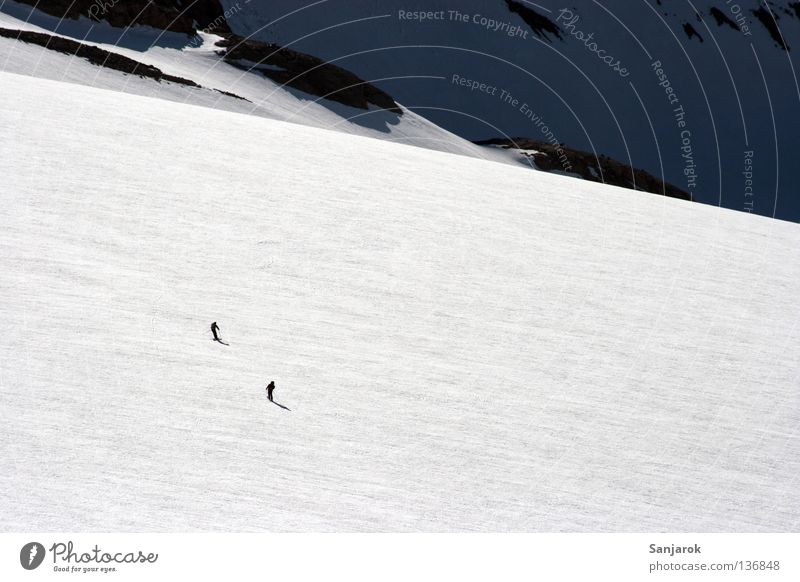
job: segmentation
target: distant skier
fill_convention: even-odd
[[[275,388],[275,384],[274,381],[270,381],[266,388],[267,396],[268,400],[272,403],[281,408],[288,411],[292,411],[289,408],[279,403],[274,401],[273,396],[273,392]]]
[[[216,341],[221,343],[221,340],[218,335],[219,328],[216,321],[211,324],[211,329],[213,336],[213,341]]]

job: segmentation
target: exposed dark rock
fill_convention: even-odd
[[[224,49],[218,52],[228,63],[241,69],[259,73],[276,82],[312,95],[329,99],[355,108],[368,109],[370,104],[402,115],[402,110],[389,95],[377,87],[361,79],[351,72],[318,58],[270,43],[265,43],[230,34],[223,40],[216,44]]]
[[[487,140],[474,142],[479,145],[489,145],[502,147],[507,149],[534,150],[540,153],[523,153],[534,162],[537,168],[548,172],[563,171],[566,167],[570,173],[576,174],[589,181],[604,183],[635,190],[691,201],[692,195],[662,180],[643,170],[634,168],[604,155],[596,156],[592,153],[573,149],[560,144],[556,145],[527,138],[496,138]]]
[[[213,25],[214,30],[220,32],[230,32],[220,0],[18,0],[57,18],[77,19],[82,16],[98,21],[104,21],[115,27],[122,28],[132,25],[142,25],[192,36],[198,31]]]
[[[191,87],[203,88],[194,81],[165,73],[158,68],[94,46],[81,43],[74,40],[44,33],[0,28],[0,37],[12,38],[26,43],[38,45],[50,50],[85,59],[92,64],[145,78],[149,78],[159,82],[165,81]],[[242,97],[225,91],[217,90],[219,93],[240,99],[247,100]]]
[[[775,20],[771,14],[763,7],[761,7],[756,10],[751,10],[754,15],[769,32],[774,41],[785,51],[789,51],[790,47],[786,44]]]
[[[691,23],[686,22],[688,23],[684,23],[683,28],[687,35],[690,40],[695,36],[699,39],[701,43],[704,41],[703,37],[698,33]]]
[[[723,26],[721,25],[726,24],[733,29],[737,31],[740,30],[736,23],[720,10],[715,7],[710,8],[710,14],[715,20],[718,26]]]
[[[213,90],[224,95],[249,102],[253,103],[248,99],[236,94],[226,91],[218,89]]]
[[[519,15],[523,20],[533,31],[538,36],[546,40],[550,40],[546,35],[551,34],[562,41],[561,30],[552,20],[539,13],[529,6],[513,0],[505,0],[510,11]]]
[[[95,65],[117,70],[129,74],[135,74],[141,77],[151,78],[157,81],[167,81],[188,86],[201,87],[193,81],[164,73],[158,68],[94,46],[81,43],[70,39],[38,32],[24,31],[0,28],[0,36],[17,39],[24,42],[41,46],[54,51],[83,58]]]

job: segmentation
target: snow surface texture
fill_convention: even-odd
[[[797,384],[800,367],[800,226],[463,157],[227,112],[0,72],[0,258],[0,395],[0,526],[3,531],[761,531],[797,531],[800,518],[800,398]],[[208,326],[216,319],[229,348],[212,342]],[[274,378],[276,400],[291,412],[267,402],[263,388]]]

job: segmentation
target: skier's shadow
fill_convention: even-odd
[[[289,408],[277,402],[273,401],[271,401],[272,403],[281,408],[288,411],[292,411]]]

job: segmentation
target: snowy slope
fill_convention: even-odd
[[[220,50],[215,44],[221,38],[212,34],[201,33],[198,38],[189,40],[184,35],[181,46],[176,35],[139,26],[128,31],[113,28],[104,23],[89,23],[86,18],[80,21],[60,20],[9,0],[3,0],[0,10],[0,28],[50,33],[55,30],[56,35],[74,39],[157,67],[166,73],[194,81],[204,88],[200,89],[123,74],[118,71],[95,66],[84,60],[13,39],[0,37],[0,71],[74,83],[281,120],[480,158],[515,164],[523,163],[519,157],[497,150],[482,148],[439,127],[417,114],[406,109],[400,118],[381,110],[366,111],[290,90],[260,75],[250,74],[226,64],[215,52]],[[134,48],[115,44],[124,31]],[[224,95],[218,91],[226,91],[245,98],[244,100]],[[98,38],[115,42],[91,42]]]
[[[575,0],[571,1],[443,0],[328,0],[316,3],[293,0],[252,0],[230,17],[231,25],[242,33],[287,45],[332,61],[364,77],[393,79],[377,82],[403,104],[445,128],[470,139],[518,136],[543,140],[546,126],[555,139],[577,149],[604,154],[668,180],[702,202],[800,222],[800,178],[794,164],[800,153],[800,93],[796,63],[800,40],[800,3],[788,0]],[[556,25],[560,34],[536,33],[510,5],[533,10]],[[765,22],[775,27],[791,50],[785,52],[753,11],[762,11]],[[453,75],[483,84],[494,92],[475,90],[453,82]],[[657,71],[660,67],[679,101],[670,103]],[[626,70],[626,77],[599,59],[597,50]],[[685,127],[678,127],[675,108],[683,106]],[[752,171],[753,191],[746,191],[744,171]],[[408,15],[422,11],[436,15],[423,21]],[[522,109],[523,104],[544,124],[539,126]],[[730,21],[716,22],[712,8]],[[690,37],[683,28],[688,25],[698,34]],[[519,103],[503,99],[503,90]],[[752,164],[746,163],[746,152],[752,152]],[[229,7],[237,4],[236,0],[223,0]],[[692,169],[695,182],[683,172]],[[691,151],[683,151],[685,136]]]
[[[75,531],[798,531],[800,318],[800,226],[456,156],[276,121],[0,72],[0,261],[0,435],[0,531]],[[267,403],[263,388],[271,378],[277,382],[276,400],[291,411]],[[210,341],[209,324],[216,319],[229,348]]]

